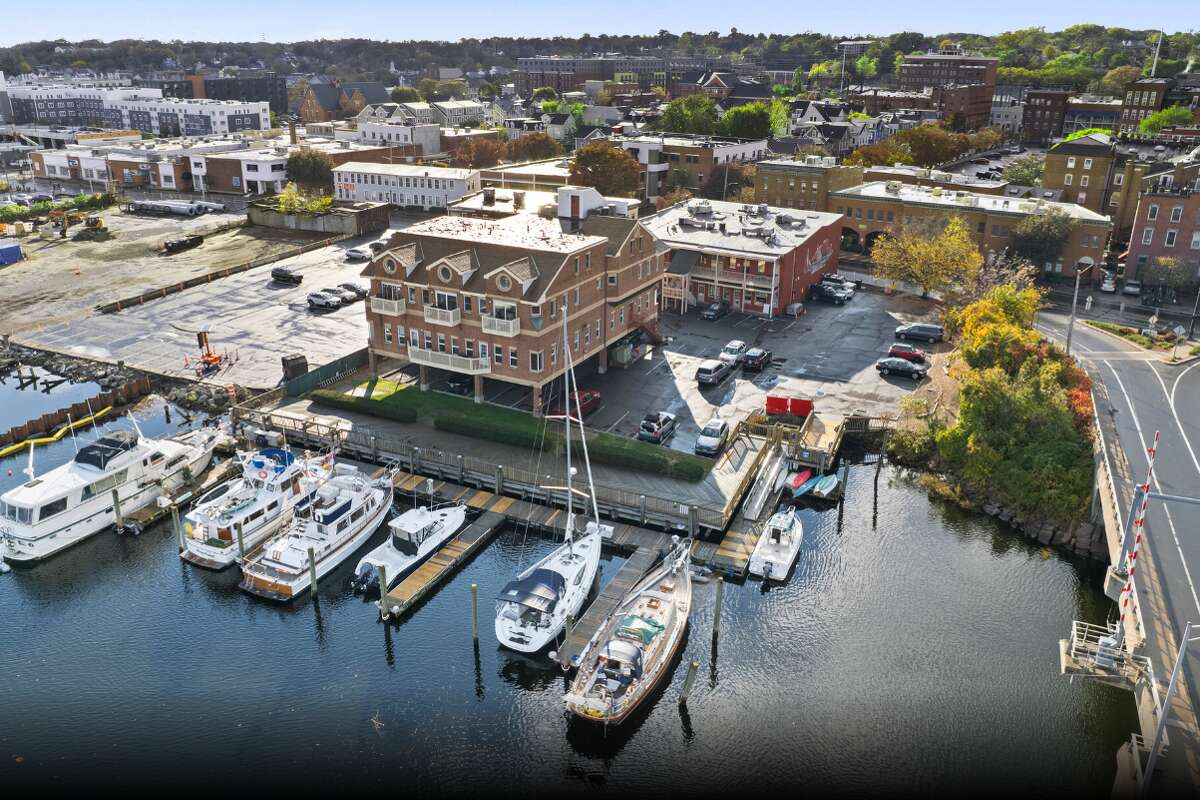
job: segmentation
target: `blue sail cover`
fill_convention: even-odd
[[[497,599],[525,606],[540,612],[546,612],[553,608],[565,590],[565,582],[562,575],[551,570],[539,568],[535,570],[527,577],[508,582]]]

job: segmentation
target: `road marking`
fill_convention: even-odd
[[[622,422],[629,413],[627,410],[621,417],[605,429],[607,432],[611,432],[615,428]]]
[[[1173,384],[1172,389],[1168,394],[1165,382],[1157,370],[1151,364],[1151,368],[1159,382],[1165,396],[1167,397],[1172,416],[1184,442],[1198,475],[1200,475],[1200,463],[1185,431],[1176,410],[1174,395],[1181,377],[1197,365],[1193,364],[1181,372]]]
[[[1176,546],[1179,557],[1185,573],[1197,610],[1200,611],[1200,601],[1178,538],[1169,506],[1164,501],[1163,508],[1171,534]],[[1148,445],[1132,402],[1117,371],[1106,361],[1102,362],[1111,370],[1126,401],[1138,435],[1141,443],[1143,459],[1147,457],[1146,453]],[[1156,473],[1152,478],[1155,487],[1158,491],[1162,492]]]

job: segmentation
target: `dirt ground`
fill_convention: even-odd
[[[209,233],[240,219],[241,215],[221,213],[195,217],[152,217],[132,215],[113,209],[103,213],[113,237],[103,242],[79,242],[69,239],[48,241],[27,237],[21,241],[28,259],[0,270],[0,333],[15,333],[50,324],[75,321],[91,313],[95,305],[287,250],[323,238],[316,234],[252,227],[243,227],[217,233]],[[207,237],[200,247],[171,256],[162,255],[159,250],[166,239],[199,233]]]

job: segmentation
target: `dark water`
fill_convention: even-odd
[[[499,652],[490,628],[491,597],[514,573],[553,545],[508,529],[396,629],[376,622],[373,609],[344,588],[357,556],[321,584],[318,603],[305,599],[290,608],[261,603],[238,592],[236,571],[212,574],[182,564],[166,528],[131,538],[103,533],[43,565],[0,577],[0,781],[217,783],[234,788],[277,781],[462,793],[590,787],[668,795],[784,789],[861,794],[968,791],[1108,795],[1117,748],[1134,727],[1134,709],[1128,694],[1059,677],[1056,644],[1074,618],[1100,621],[1108,612],[1096,569],[1031,545],[994,523],[934,504],[900,474],[884,469],[875,495],[871,466],[852,471],[843,512],[804,512],[806,538],[798,567],[788,582],[765,593],[755,581],[726,587],[719,649],[711,644],[715,583],[698,586],[684,660],[652,706],[608,734],[563,719],[563,674],[544,661]],[[686,712],[676,704],[689,660],[702,666]],[[470,637],[470,583],[479,584],[481,636],[477,652]],[[144,411],[146,434],[163,430],[161,406]],[[621,560],[603,561],[602,581],[612,578]]]

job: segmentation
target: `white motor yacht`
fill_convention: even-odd
[[[79,447],[71,461],[37,476],[33,469],[34,452],[31,445],[27,481],[0,496],[0,556],[11,562],[31,562],[42,560],[116,523],[118,503],[123,517],[182,487],[209,465],[215,447],[222,434],[217,428],[203,428],[160,439],[145,438],[137,431],[110,431]]]
[[[803,527],[793,508],[789,506],[771,516],[757,542],[748,565],[748,573],[767,579],[783,580],[798,556],[803,536]]]
[[[317,487],[329,477],[333,461],[332,455],[313,458],[297,458],[291,450],[280,448],[264,448],[256,452],[238,454],[243,469],[241,475],[212,489],[202,497],[184,519],[185,548],[179,556],[190,563],[208,569],[221,570],[240,560],[242,547],[247,553],[280,528],[296,508],[302,508],[314,498]]]
[[[352,465],[336,464],[331,477],[318,487],[313,501],[296,510],[292,518],[275,536],[271,537],[255,552],[248,552],[241,566],[243,578],[239,586],[245,591],[272,600],[291,601],[310,587],[313,565],[318,579],[328,574],[360,547],[378,527],[391,507],[393,492],[392,474],[386,471],[381,477],[372,479]],[[310,562],[310,548],[314,556]]]
[[[461,503],[439,507],[419,507],[411,509],[389,521],[389,535],[386,541],[359,561],[351,582],[355,591],[364,593],[378,591],[381,595],[423,563],[443,544],[462,528],[467,518],[467,507]],[[387,587],[380,584],[380,566],[386,575]]]
[[[496,599],[495,635],[502,646],[521,652],[537,652],[550,643],[562,632],[568,617],[577,619],[595,580],[603,539],[611,537],[613,528],[600,522],[579,406],[579,392],[567,343],[567,319],[563,314],[563,351],[566,355],[566,370],[564,378],[564,396],[568,399],[564,416],[566,461],[566,486],[546,488],[566,488],[565,534],[563,543],[545,557],[522,572],[505,586]],[[593,518],[586,522],[582,535],[577,537],[573,504],[575,490],[570,484],[575,472],[571,465],[572,423],[578,424],[582,454],[588,481],[588,492]]]

